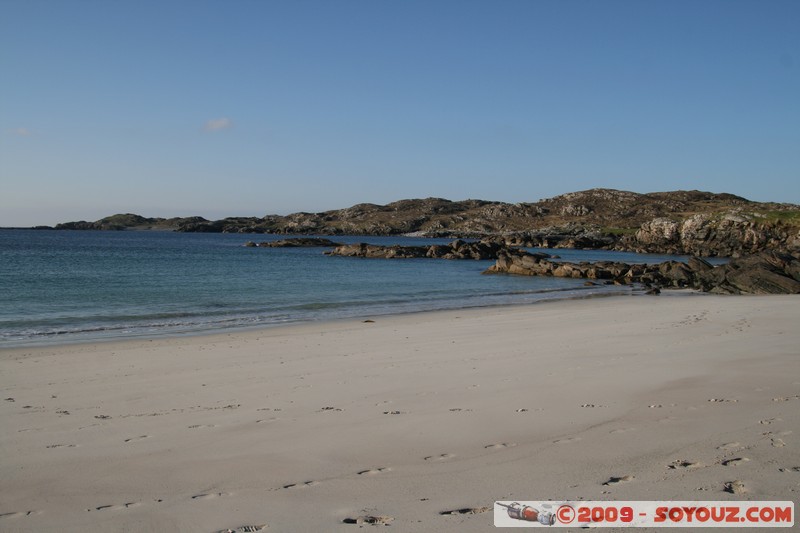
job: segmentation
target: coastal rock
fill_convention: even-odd
[[[722,294],[800,294],[800,263],[799,256],[777,252],[763,252],[752,256],[736,259],[724,265],[719,266],[711,270],[707,270],[697,275],[698,285],[701,289],[710,292]]]
[[[395,258],[422,258],[427,257],[428,248],[421,246],[402,246],[398,245],[388,246],[371,245],[366,243],[358,243],[339,246],[330,251],[323,252],[327,255],[349,257],[376,258],[382,258],[386,259]]]
[[[623,236],[617,245],[617,249],[629,249],[634,251],[709,256],[736,257],[767,250],[796,250],[798,241],[798,229],[776,222],[764,222],[754,216],[729,213],[719,216],[700,212],[680,221],[664,218],[657,218],[645,223],[632,235]]]
[[[672,220],[664,218],[656,218],[648,222],[644,223],[636,233],[635,236],[637,242],[643,245],[653,245],[663,247],[666,245],[673,245],[678,241],[680,236],[678,223]]]
[[[688,260],[688,265],[690,269],[696,272],[700,273],[708,271],[714,268],[709,262],[703,259],[699,258],[695,256],[691,256]]]
[[[484,273],[504,273],[520,275],[565,277],[595,280],[611,280],[615,283],[637,283],[665,288],[691,288],[719,294],[800,294],[800,254],[795,255],[777,252],[763,252],[746,257],[735,259],[726,264],[714,267],[700,258],[691,258],[688,263],[669,261],[651,265],[610,262],[582,263],[555,262],[520,251],[509,252],[503,251],[494,264]]]
[[[304,237],[297,238],[291,238],[265,242],[257,243],[250,241],[243,246],[250,247],[266,247],[275,248],[298,247],[333,247],[342,246],[342,244],[324,238]]]
[[[388,246],[371,245],[366,243],[339,246],[330,251],[325,252],[326,255],[352,257],[396,259],[397,258],[426,258],[460,260],[466,259],[477,260],[486,260],[497,259],[503,254],[515,254],[517,251],[495,241],[466,242],[461,240],[456,240],[447,245],[411,246],[402,246],[398,245]],[[541,257],[548,254],[536,254]]]

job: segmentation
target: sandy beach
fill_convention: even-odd
[[[0,531],[161,531],[212,532],[249,525],[267,525],[266,531],[355,531],[357,516],[383,516],[393,531],[492,531],[494,500],[796,500],[800,487],[800,302],[796,296],[740,297],[665,294],[657,297],[620,297],[407,315],[296,325],[226,334],[0,350]],[[725,492],[734,480],[737,493]]]

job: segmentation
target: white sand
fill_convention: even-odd
[[[442,515],[444,511],[492,506],[494,500],[598,499],[609,500],[797,500],[800,480],[800,297],[732,297],[663,295],[659,297],[623,297],[511,307],[374,318],[376,322],[342,321],[210,336],[0,350],[0,531],[214,531],[246,525],[269,524],[267,531],[355,531],[360,527],[342,521],[365,514],[393,517],[391,531],[492,531],[492,513]],[[724,483],[741,479],[747,493],[724,493]],[[605,485],[613,477],[633,476],[630,481]]]

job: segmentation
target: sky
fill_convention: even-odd
[[[533,202],[568,192],[599,187],[645,192],[690,189],[734,193],[752,200],[800,203],[800,3],[795,0],[403,0],[0,0],[0,226],[50,225],[129,212],[149,216],[257,216],[343,208],[362,202],[382,204],[406,198],[480,199],[511,202]]]

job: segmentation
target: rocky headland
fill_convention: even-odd
[[[682,254],[712,257],[737,257],[765,250],[791,251],[800,249],[800,205],[754,202],[738,196],[698,191],[675,191],[642,194],[609,189],[592,189],[562,195],[532,203],[508,203],[479,200],[452,201],[438,198],[403,200],[384,205],[360,204],[344,209],[313,213],[300,212],[284,216],[236,217],[212,221],[199,217],[177,218],[147,218],[131,214],[116,215],[93,222],[82,221],[59,224],[55,229],[124,230],[166,230],[184,232],[207,232],[318,235],[412,235],[424,237],[467,238],[502,238],[507,245],[549,248],[603,249]]]

